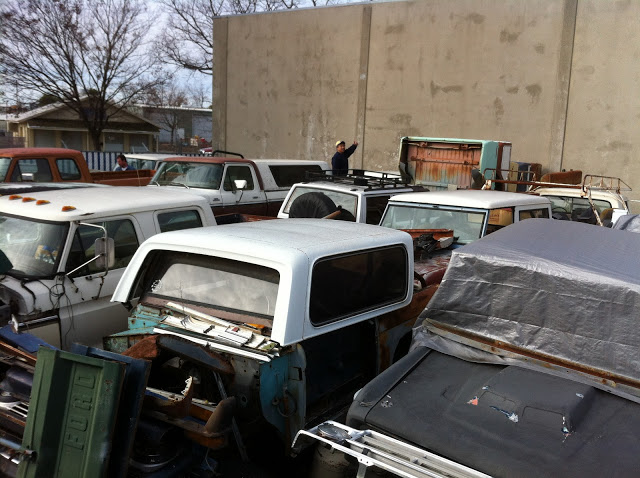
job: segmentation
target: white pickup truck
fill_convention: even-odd
[[[443,229],[453,230],[454,247],[470,243],[501,228],[526,219],[551,217],[551,202],[545,197],[509,192],[486,190],[451,190],[399,195],[391,198],[380,222],[381,226],[404,230],[420,230]]]
[[[33,333],[55,346],[67,349],[74,342],[101,346],[103,336],[125,329],[128,312],[122,305],[108,302],[128,263],[140,244],[150,237],[161,232],[194,227],[214,225],[215,219],[205,199],[179,192],[168,195],[165,191],[147,188],[104,187],[47,191],[0,197],[0,249],[11,263],[11,267],[0,279],[0,300],[8,305],[15,320],[14,327]]]
[[[308,174],[308,181],[294,184],[284,200],[277,217],[281,218],[322,217],[329,216],[336,219],[377,225],[391,196],[403,193],[427,191],[423,186],[412,186],[404,182],[400,175],[391,173],[359,170],[350,170],[353,172],[345,175],[334,176],[326,172],[318,174]]]
[[[275,443],[289,444],[297,431],[323,417],[338,416],[362,385],[388,366],[400,341],[410,330],[425,302],[414,307],[417,295],[413,294],[413,246],[409,234],[371,225],[309,219],[291,219],[253,222],[155,235],[137,250],[112,297],[114,302],[133,305],[128,330],[105,339],[106,349],[148,359],[137,347],[142,339],[176,337],[206,351],[206,361],[215,360],[219,365],[225,390],[235,397],[238,405],[235,415],[243,439],[260,436],[260,448],[267,449]],[[184,358],[189,355],[182,345],[181,361],[173,361],[165,352],[152,364],[150,387],[171,391],[183,386],[189,375],[199,384],[194,398],[216,403],[222,400],[210,378],[216,370]]]
[[[159,163],[156,173],[148,185],[152,187],[161,187],[173,190],[183,190],[192,194],[205,197],[216,216],[225,214],[238,213],[275,217],[291,186],[304,178],[307,171],[320,172],[329,168],[325,161],[296,160],[248,160],[241,157],[178,157],[168,158]]]

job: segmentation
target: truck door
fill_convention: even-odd
[[[65,279],[65,297],[60,300],[60,322],[61,344],[63,348],[68,349],[74,341],[89,345],[102,346],[102,337],[127,329],[128,312],[122,304],[109,302],[119,280],[141,241],[140,226],[134,217],[124,217],[95,223],[106,228],[108,236],[114,240],[115,252],[115,263],[105,275],[105,269],[97,267],[96,262],[82,265],[94,257],[96,240],[104,234],[101,229],[80,224],[75,231],[71,244],[65,270],[69,272],[76,270]]]
[[[221,191],[222,201],[222,212],[215,211],[216,214],[237,213],[263,215],[267,215],[267,202],[265,193],[261,189],[254,170],[251,165],[246,165],[226,164]],[[235,180],[246,180],[246,188],[243,190],[238,190],[235,185]]]

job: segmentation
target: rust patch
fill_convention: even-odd
[[[144,338],[132,346],[127,350],[123,352],[123,355],[135,358],[142,359],[151,360],[159,356],[160,350],[157,344],[157,335],[151,335]]]
[[[607,371],[546,354],[532,351],[520,346],[516,346],[497,340],[486,337],[472,332],[447,325],[439,322],[429,321],[432,326],[473,341],[487,345],[490,349],[492,353],[499,353],[502,351],[510,352],[539,361],[546,362],[550,367],[557,366],[572,370],[598,378],[600,382],[608,386],[614,387],[618,384],[623,384],[640,389],[640,380],[637,380]]]

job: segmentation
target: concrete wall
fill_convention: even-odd
[[[513,142],[513,160],[542,163],[546,170],[569,168],[622,177],[637,190],[629,196],[640,197],[640,165],[633,159],[640,149],[637,123],[640,116],[640,2],[634,0],[614,2],[598,0],[424,0],[363,4],[222,18],[214,22],[214,147],[241,152],[248,157],[296,157],[312,159],[330,159],[336,139],[357,140],[362,144],[350,161],[351,166],[395,171],[399,138],[406,135],[507,140]]]

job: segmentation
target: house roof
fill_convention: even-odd
[[[81,120],[56,120],[41,117],[45,115],[63,109],[70,108],[61,102],[49,104],[12,117],[6,120],[11,123],[21,123],[29,121],[31,126],[67,128],[77,127],[77,123]],[[153,128],[162,129],[160,125],[128,109],[122,109],[121,113],[135,118],[145,124],[146,128],[140,128],[138,124],[134,129],[146,131],[152,130],[147,125],[151,125]],[[131,129],[132,124],[124,122],[114,121],[110,121],[105,131],[116,130],[127,130]],[[34,124],[34,120],[38,120]]]

